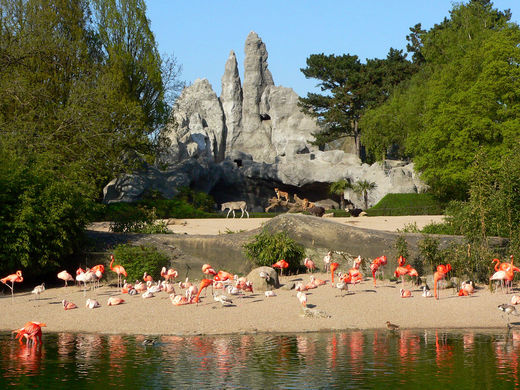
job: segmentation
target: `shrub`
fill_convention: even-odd
[[[136,207],[132,209],[123,209],[121,212],[114,215],[114,218],[110,225],[110,230],[113,232],[137,232],[144,228],[148,224],[153,224],[155,219],[155,212],[151,210],[146,207]]]
[[[262,232],[255,236],[252,241],[244,245],[247,258],[253,261],[256,266],[270,266],[281,259],[285,259],[289,264],[289,270],[297,270],[300,266],[301,262],[305,255],[305,248],[294,240],[288,236],[287,232],[271,233],[264,228]]]
[[[433,238],[427,235],[424,235],[423,239],[418,242],[418,246],[419,252],[423,265],[423,270],[427,273],[433,273],[437,265],[442,263],[443,259],[443,254],[439,247],[439,240]]]
[[[170,263],[170,259],[164,254],[158,251],[155,247],[149,246],[133,246],[126,244],[115,246],[114,255],[118,264],[122,265],[125,269],[128,275],[126,280],[142,280],[145,271],[155,279],[159,279],[161,268],[168,265]]]
[[[403,234],[399,235],[395,242],[394,247],[397,253],[396,254],[397,257],[402,256],[406,258],[408,258],[409,257],[408,244]]]

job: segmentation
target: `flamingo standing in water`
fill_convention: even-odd
[[[13,333],[17,333],[15,337],[17,339],[19,339],[20,344],[22,344],[22,339],[26,337],[27,344],[31,342],[42,344],[42,334],[41,327],[45,327],[47,324],[39,322],[34,322],[30,321],[25,324],[24,327],[13,331]]]
[[[439,280],[441,280],[445,278],[447,273],[453,269],[449,263],[445,265],[441,265],[437,266],[437,270],[434,274],[434,297],[439,300],[439,296],[437,293],[438,284]]]
[[[11,289],[12,295],[12,299],[14,299],[14,283],[17,282],[21,282],[23,281],[22,272],[21,270],[17,270],[15,274],[11,274],[1,279],[0,278],[0,282],[4,283],[6,285]],[[8,285],[7,282],[11,282],[11,286]]]
[[[126,277],[127,277],[127,273],[123,266],[119,265],[112,266],[115,260],[115,259],[113,255],[111,255],[110,269],[118,274],[118,288],[120,288],[121,282],[121,275],[123,275]]]
[[[60,272],[57,275],[57,277],[65,282],[65,287],[69,286],[68,285],[68,281],[74,281],[74,279],[71,274],[65,270]]]

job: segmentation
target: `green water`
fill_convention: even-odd
[[[0,334],[0,389],[11,387],[52,389],[115,388],[142,389],[156,388],[267,389],[383,388],[418,389],[510,389],[519,387],[520,330],[499,330],[493,331],[446,332],[442,331],[355,331],[336,333],[313,333],[282,335],[244,335],[185,337],[169,336],[156,336],[154,345],[144,347],[145,336],[131,336],[63,333],[56,334],[44,333],[42,346],[22,346],[7,333]]]

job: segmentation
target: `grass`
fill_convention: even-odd
[[[444,205],[436,199],[433,195],[426,193],[420,194],[409,193],[405,194],[388,194],[374,206],[367,210],[367,216],[394,216],[417,215],[439,215],[444,213]]]

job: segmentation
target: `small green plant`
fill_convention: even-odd
[[[439,247],[439,240],[433,238],[428,235],[424,235],[422,240],[418,241],[418,248],[423,265],[425,273],[433,273],[436,266],[442,263],[443,259],[442,253]]]
[[[164,254],[158,251],[155,247],[149,246],[133,246],[126,244],[115,246],[114,255],[117,260],[117,263],[122,265],[128,274],[127,280],[141,280],[145,271],[155,279],[160,279],[160,271],[163,266],[168,266],[170,259]]]
[[[408,245],[405,237],[401,234],[402,235],[399,235],[395,242],[394,247],[397,253],[396,254],[397,257],[402,256],[406,258],[410,257],[409,256]]]
[[[137,232],[144,228],[148,224],[153,224],[155,217],[155,212],[151,210],[146,207],[137,207],[132,209],[130,208],[124,209],[119,213],[115,215],[113,220],[110,225],[110,230],[113,232],[121,232],[125,233],[132,232]]]
[[[411,223],[409,223],[405,225],[403,229],[397,229],[397,232],[404,233],[419,233],[420,231],[417,226],[417,223],[415,222]]]
[[[295,270],[299,268],[302,260],[305,256],[305,248],[294,240],[288,236],[287,232],[271,233],[265,228],[258,235],[254,236],[252,241],[244,245],[246,256],[257,266],[270,266],[281,259],[285,259],[289,264],[289,270]]]

